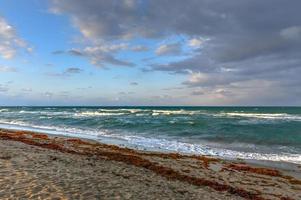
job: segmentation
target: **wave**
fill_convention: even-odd
[[[150,110],[140,109],[119,109],[117,110],[124,111],[132,113],[144,112],[148,112]]]
[[[40,115],[55,116],[71,116],[75,113],[71,112],[63,111],[31,111],[25,110],[21,110],[17,112],[16,111],[12,111],[13,113],[26,114]]]
[[[196,111],[182,110],[152,110],[152,114],[153,116],[160,115],[189,115],[200,114],[200,111]]]
[[[75,113],[74,116],[79,117],[77,116],[81,117],[85,117],[98,116],[106,116],[123,115],[127,113],[116,113],[112,112],[114,113],[104,112],[81,112],[79,113]]]
[[[69,135],[77,137],[83,136],[81,137],[86,138],[88,137],[86,136],[91,136],[87,138],[95,139],[99,136],[104,135],[108,135],[107,131],[105,130],[86,130],[78,128],[73,127],[69,127],[49,126],[39,125],[28,123],[22,121],[12,120],[13,121],[0,120],[0,127],[7,128],[9,128],[25,130],[39,131],[52,134],[55,133],[55,134],[68,135]]]
[[[126,132],[114,133],[110,131],[106,130],[90,130],[71,127],[65,127],[47,126],[35,125],[28,123],[20,121],[10,121],[0,120],[1,125],[3,128],[7,128],[37,131],[52,134],[57,134],[84,138],[110,142],[114,140],[119,140],[118,144],[124,144],[130,147],[160,151],[178,152],[183,153],[214,156],[231,159],[237,159],[235,158],[257,160],[278,161],[282,161],[294,163],[301,164],[301,154],[285,153],[257,153],[236,151],[227,149],[220,148],[210,147],[204,144],[195,144],[176,141],[175,140],[152,138],[140,136],[131,135]]]
[[[233,112],[229,112],[227,113],[215,114],[215,116],[220,117],[231,117],[236,118],[234,117],[252,118],[270,120],[282,120],[297,121],[301,121],[301,116],[299,115],[295,115],[284,113],[264,113],[266,114],[258,113],[243,113]]]
[[[155,150],[161,150],[174,151],[183,153],[214,156],[231,159],[238,159],[236,158],[244,159],[257,160],[278,161],[282,161],[294,163],[301,164],[301,154],[290,154],[286,153],[280,154],[270,154],[245,152],[241,152],[232,150],[218,148],[214,148],[201,144],[194,144],[168,140],[164,139],[147,138],[143,137],[131,136],[127,136],[126,138],[130,144],[137,145]]]
[[[164,115],[193,115],[199,113],[199,111],[195,111],[179,110],[160,110],[140,109],[114,109],[116,110],[110,109],[100,109],[96,111],[88,111],[76,113],[75,116],[99,116],[122,115],[126,115],[135,114],[135,116],[140,116],[149,115],[153,116]]]
[[[86,109],[58,110],[49,109],[41,110],[16,110],[0,109],[0,113],[8,112],[14,114],[24,114],[53,116],[68,117],[82,117],[105,116],[132,115],[135,116],[184,116],[182,115],[191,116],[195,116],[193,115],[204,117],[230,118],[251,119],[256,119],[268,121],[276,120],[289,121],[301,121],[301,115],[294,114],[280,113],[275,113],[239,112],[219,112],[203,110],[188,110],[182,109],[176,110],[172,110],[150,109],[128,108],[112,109],[101,108],[97,109],[92,109],[94,110]],[[249,123],[257,123],[256,121],[252,121]]]

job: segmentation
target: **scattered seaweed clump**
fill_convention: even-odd
[[[191,156],[194,158],[198,160],[202,161],[203,166],[207,169],[209,168],[210,164],[211,163],[215,163],[220,161],[220,159],[216,158],[209,157],[205,156]]]
[[[288,176],[283,176],[281,177],[289,181],[291,184],[296,185],[301,185],[301,180],[295,179],[294,177]]]
[[[256,173],[256,174],[272,176],[280,177],[283,175],[280,172],[280,171],[274,169],[262,168],[252,167],[242,164],[230,164],[223,168],[225,169],[229,169],[229,168],[234,170],[247,172]]]
[[[0,159],[3,160],[9,160],[13,157],[9,156],[0,156]]]
[[[46,140],[50,139],[48,137],[48,135],[44,134],[31,134],[32,138]]]
[[[81,145],[91,145],[91,143],[87,142],[77,138],[69,138],[71,139],[67,139],[66,141],[74,144]]]
[[[289,197],[281,197],[280,200],[295,200]]]

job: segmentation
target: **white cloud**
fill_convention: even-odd
[[[191,87],[215,87],[223,85],[223,86],[228,85],[232,83],[241,82],[245,81],[245,79],[243,78],[230,73],[224,72],[223,74],[216,72],[205,73],[199,72],[192,72],[189,77],[187,81],[183,82],[183,84],[188,86]]]
[[[140,52],[147,51],[150,49],[146,46],[139,45],[132,47],[131,50],[133,51]]]
[[[181,49],[181,44],[179,43],[175,43],[171,44],[165,44],[161,45],[157,48],[155,52],[156,54],[161,56],[164,55],[176,55],[180,54],[182,50]]]
[[[19,48],[23,48],[28,51],[31,52],[32,50],[32,48],[28,46],[26,42],[17,36],[15,29],[2,17],[0,17],[0,54],[3,58],[8,59],[10,59],[14,57],[17,52],[17,51]]]
[[[115,52],[120,50],[124,50],[128,48],[128,44],[124,43],[116,44],[104,44],[103,42],[103,44],[96,46],[90,47],[86,47],[84,51],[87,53],[91,53],[92,54],[96,52],[101,52],[110,53]]]
[[[198,48],[203,44],[203,40],[199,38],[193,38],[189,40],[188,41],[188,46],[189,46],[193,48]]]
[[[198,72],[199,73],[192,73],[189,78],[188,81],[188,83],[193,84],[191,85],[195,84],[199,84],[207,82],[207,81],[211,79],[206,74]]]

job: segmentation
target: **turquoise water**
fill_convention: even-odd
[[[289,161],[287,162],[301,163],[301,107],[0,107],[0,127],[11,128],[18,128],[42,131],[46,132],[108,141],[112,140],[119,143],[140,148],[212,155],[233,158],[242,158],[262,160]]]

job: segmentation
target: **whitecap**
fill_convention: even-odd
[[[106,112],[82,112],[80,113],[75,113],[74,116],[79,117],[86,117],[101,116],[112,116],[123,115],[126,113],[116,113],[112,112],[114,113]]]
[[[263,119],[266,120],[282,120],[297,121],[301,121],[301,115],[295,115],[284,113],[264,113],[266,114],[258,113],[250,113],[232,112],[225,112],[227,113],[214,114],[214,116],[219,117],[230,117],[235,118],[239,117],[246,118]]]

